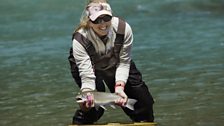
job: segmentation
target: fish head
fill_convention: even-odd
[[[80,93],[74,98],[76,98],[76,102],[79,103],[85,103],[83,102],[87,101],[87,97],[85,93]]]

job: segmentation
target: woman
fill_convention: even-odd
[[[101,91],[105,91],[105,83],[112,93],[113,91],[122,97],[122,98],[115,101],[134,122],[146,121],[147,122],[153,122],[154,118],[153,113],[153,99],[147,87],[142,79],[141,74],[137,69],[134,63],[131,59],[131,48],[133,40],[133,36],[131,27],[128,23],[112,15],[112,11],[110,6],[106,0],[90,0],[82,15],[80,25],[75,31],[73,35],[73,45],[70,51],[69,61],[70,61],[72,75],[79,87],[81,92],[94,90]],[[104,111],[102,108],[96,109],[93,106],[93,102],[94,98],[91,92],[88,96],[88,101],[83,104],[80,104],[80,109],[77,110],[73,118],[73,124],[91,124],[95,122],[103,115]],[[138,101],[134,107],[135,110],[133,111],[123,107],[127,102],[127,98],[132,98]]]

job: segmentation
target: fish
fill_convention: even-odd
[[[77,95],[76,98],[76,102],[79,103],[83,103],[87,101],[87,94],[90,93],[93,95],[94,99],[94,107],[97,108],[101,107],[102,108],[106,110],[106,106],[112,106],[110,107],[115,108],[115,100],[117,100],[121,98],[122,98],[122,97],[115,93],[102,92],[94,91],[85,91],[87,92],[82,92]],[[138,101],[135,99],[128,98],[126,105],[123,107],[125,107],[131,110],[134,110],[134,104]]]

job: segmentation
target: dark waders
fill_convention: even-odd
[[[122,108],[127,115],[135,122],[145,121],[149,122],[153,122],[154,118],[153,113],[153,99],[147,87],[142,79],[141,73],[137,70],[135,65],[134,62],[131,62],[131,66],[129,74],[129,77],[125,87],[125,93],[127,94],[128,98],[132,98],[138,100],[134,107],[135,111],[130,110],[127,108]],[[77,110],[73,118],[73,124],[91,124],[97,121],[103,115],[104,111],[101,107],[97,110],[93,107],[90,111],[86,112],[85,112],[80,109]],[[96,90],[99,91],[105,91],[105,87],[103,82],[104,80],[111,92],[114,92],[115,80],[114,76],[106,76],[101,74],[101,76],[96,78]]]

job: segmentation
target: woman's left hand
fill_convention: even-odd
[[[115,87],[115,93],[122,97],[122,98],[116,100],[115,103],[121,106],[125,106],[127,102],[128,98],[125,92],[124,93],[124,89],[125,83],[121,81],[117,81],[119,82],[116,82]]]

